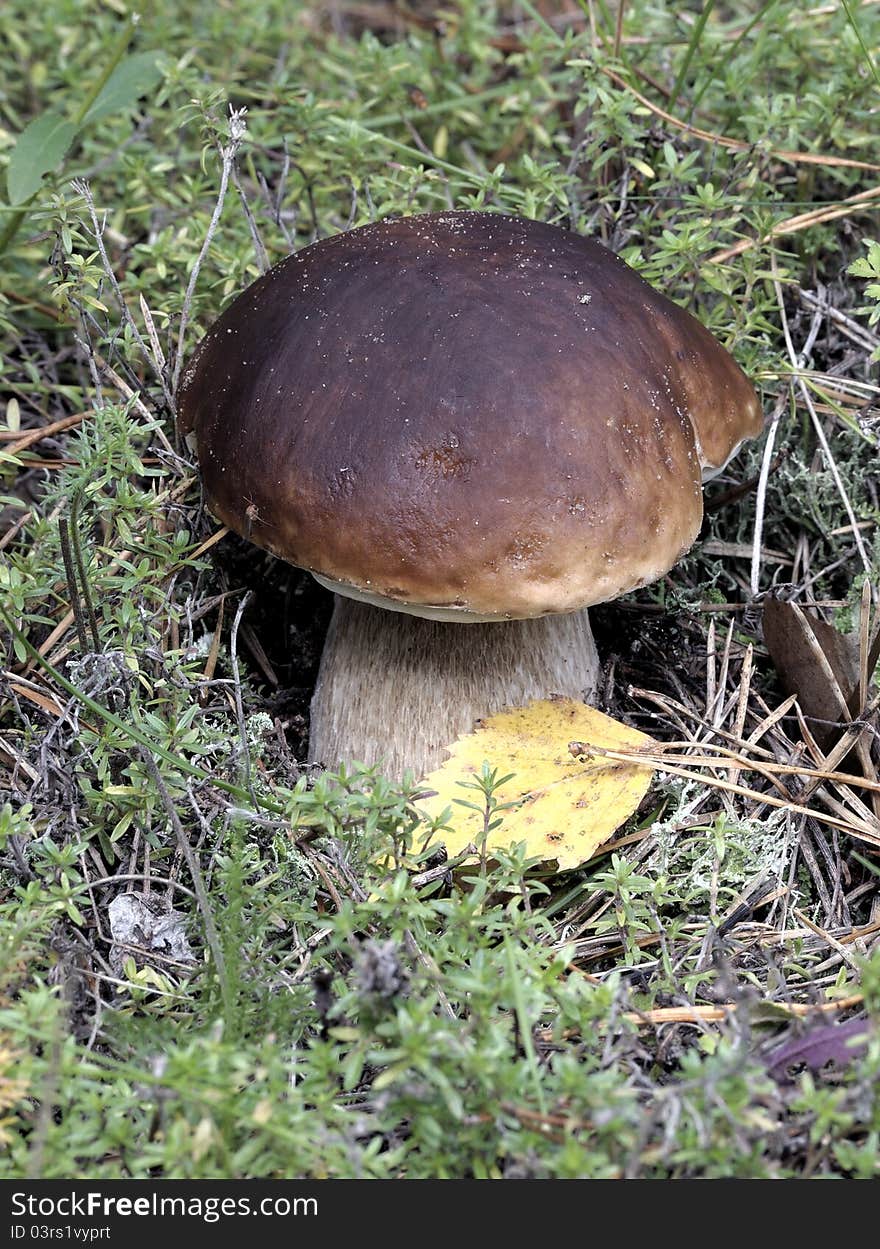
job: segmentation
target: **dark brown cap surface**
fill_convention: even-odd
[[[694,318],[656,292],[613,254],[588,239],[536,222],[488,213],[451,212],[384,221],[321,241],[286,259],[241,294],[204,337],[186,374],[180,405],[181,426],[197,434],[200,464],[210,505],[226,524],[293,564],[409,608],[436,607],[489,617],[527,617],[572,610],[615,597],[664,573],[696,537],[702,515],[701,464],[721,464],[740,441],[759,432],[763,423],[754,390],[732,358]]]

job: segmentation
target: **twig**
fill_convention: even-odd
[[[845,335],[849,337],[861,347],[869,351],[876,349],[880,344],[880,337],[872,333],[865,327],[857,323],[826,300],[809,291],[800,288],[798,292],[800,300],[809,307],[820,311],[837,325]]]
[[[81,179],[74,179],[71,184],[74,190],[84,198],[92,225],[92,230],[104,271],[114,292],[124,322],[131,332],[145,361],[156,377],[162,389],[164,400],[170,411],[174,410],[172,395],[165,376],[158,359],[154,359],[129,309],[120,287],[105,247],[102,227],[99,222],[91,190],[87,182]]]
[[[621,1018],[639,1027],[657,1026],[670,1023],[681,1023],[720,1022],[727,1018],[740,1007],[738,1003],[731,1002],[715,1006],[683,1006],[661,1007],[643,1011],[624,1012]],[[837,1013],[861,1004],[865,996],[858,992],[836,1000],[818,1004],[775,1002],[766,1003],[784,1015],[801,1018],[808,1017],[814,1013]],[[540,1040],[547,1041],[559,1040],[560,1036],[553,1028],[540,1029],[536,1035]],[[562,1039],[575,1039],[581,1035],[579,1028],[571,1027],[562,1032]]]
[[[755,515],[750,576],[750,589],[753,596],[759,593],[763,529],[767,491],[776,436],[784,402],[784,396],[780,396],[770,422],[764,449],[756,494]]]
[[[606,66],[597,67],[622,88],[630,92],[642,104],[669,124],[702,139],[734,151],[749,151],[755,147],[754,143],[735,139],[696,127],[679,119],[667,111],[659,107],[638,91],[618,73]],[[777,149],[766,149],[765,154],[771,158],[795,164],[811,164],[820,166],[857,168],[872,171],[880,171],[880,165],[851,158],[831,156],[810,152],[801,152]],[[880,186],[872,193],[880,196]],[[862,199],[868,196],[867,192],[862,194]]]
[[[623,32],[623,26],[626,4],[626,0],[618,0],[613,49],[613,54],[615,59],[619,59],[621,45]]]
[[[164,379],[166,363],[165,356],[160,343],[152,312],[142,292],[139,296],[139,303],[144,320],[154,357],[154,366]]]
[[[787,349],[793,370],[793,379],[800,391],[812,421],[814,429],[853,530],[854,541],[865,569],[869,577],[873,574],[873,566],[865,548],[856,517],[848,496],[819,417],[816,411],[808,388],[803,379],[803,360],[796,354],[791,337],[783,299],[775,253],[770,256],[774,287],[779,308],[782,327]]]
[[[195,289],[201,269],[210,247],[219,222],[226,196],[234,160],[246,133],[246,125],[244,118],[248,109],[229,109],[229,143],[221,148],[222,167],[220,185],[216,202],[201,248],[191,271],[182,306],[175,359],[170,390],[172,397],[177,397],[184,356],[184,346]]]
[[[148,886],[152,884],[164,884],[176,889],[189,897],[197,900],[197,895],[191,890],[173,879],[140,873],[120,873],[114,875],[101,877],[95,880],[90,880],[79,887],[81,890],[112,886],[122,881],[138,881],[144,883]]]
[[[244,191],[239,180],[234,162],[231,167],[231,177],[242,206],[252,239],[258,267],[261,275],[267,272],[270,267],[269,259],[254,217]]]
[[[790,799],[784,800],[710,775],[703,779],[710,786],[749,798],[762,805],[768,805],[798,813],[840,829],[849,835],[876,847],[880,847],[880,836],[870,827],[854,820],[846,821],[803,806]],[[727,758],[683,758],[680,762],[689,764],[688,768],[673,765],[660,748],[653,758],[638,752],[629,753],[590,746],[588,752],[621,762],[651,767],[688,780],[698,779],[698,767],[716,768],[726,766]],[[867,788],[875,787],[862,778],[847,777],[848,781]],[[763,772],[763,768],[746,759],[744,766],[749,770]],[[787,768],[777,765],[779,771],[797,774],[801,770],[795,767]],[[805,769],[806,774],[814,775],[813,770]],[[835,779],[833,775],[822,779]]]
[[[232,999],[221,942],[217,931],[200,867],[172,799],[166,787],[150,750],[141,745],[139,753],[156,787],[176,837],[179,848],[189,869],[200,912],[205,926],[205,934],[215,965],[227,1014],[231,1014]]]
[[[89,413],[81,412],[57,420],[46,425],[22,433],[18,431],[12,432],[0,431],[0,441],[11,441],[12,445],[7,448],[9,454],[16,455],[46,438],[79,425]]]
[[[207,539],[200,544],[188,557],[192,562],[205,553],[225,537],[230,532],[227,526],[222,526],[217,530]]]
[[[674,741],[667,743],[656,743],[653,748],[649,747],[630,752],[618,751],[583,743],[585,753],[598,756],[613,758],[619,755],[622,761],[634,763],[645,762],[652,767],[664,768],[666,760],[710,767],[726,767],[732,762],[745,769],[759,772],[769,780],[775,775],[814,778],[821,782],[829,781],[880,792],[880,781],[872,781],[862,776],[830,769],[819,769],[797,764],[790,764],[750,759],[741,752],[717,744],[712,748],[718,752],[716,756],[697,755],[674,753],[692,749],[693,742]],[[880,703],[880,694],[870,706],[873,711]]]
[[[233,679],[236,717],[239,734],[242,761],[241,766],[241,775],[252,800],[254,808],[259,808],[259,804],[253,791],[251,776],[250,752],[248,747],[237,653],[237,638],[242,617],[251,597],[251,592],[247,591],[237,607],[230,635],[230,663]]]
[[[738,243],[709,257],[708,262],[717,264],[724,263],[754,248],[765,244],[779,237],[804,230],[810,227],[850,215],[861,210],[870,211],[875,207],[870,201],[880,197],[880,185],[850,196],[843,200],[839,204],[797,215],[777,223],[764,235],[756,239],[743,239]]]
[[[857,970],[858,966],[857,959],[838,941],[829,933],[811,920],[799,908],[793,908],[792,913],[803,925],[829,945],[851,969]]]

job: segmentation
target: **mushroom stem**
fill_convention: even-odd
[[[420,778],[441,764],[447,756],[444,748],[472,729],[478,719],[509,706],[518,706],[556,694],[589,700],[596,691],[600,667],[586,609],[574,613],[498,623],[445,623],[381,609],[337,594],[311,706],[310,756],[333,769],[341,762],[380,764],[385,775],[399,779],[407,768]]]

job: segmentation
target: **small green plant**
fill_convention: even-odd
[[[868,315],[868,322],[871,327],[880,323],[880,243],[873,241],[866,241],[867,255],[856,259],[848,267],[848,273],[853,276],[868,279],[868,284],[865,288],[865,294],[874,302],[862,311]],[[876,360],[880,359],[880,346],[873,351],[872,359]]]
[[[481,841],[479,847],[482,874],[485,874],[487,862],[487,844],[490,833],[502,824],[504,811],[515,806],[514,802],[499,802],[496,791],[513,778],[513,774],[499,776],[499,768],[493,768],[485,760],[475,780],[470,782],[459,782],[460,788],[475,791],[481,798],[481,802],[472,802],[466,799],[454,799],[455,804],[467,809],[474,810],[481,816],[483,823]]]

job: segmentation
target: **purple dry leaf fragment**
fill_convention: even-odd
[[[776,1078],[784,1077],[794,1063],[803,1063],[812,1070],[819,1070],[828,1062],[845,1065],[864,1054],[871,1028],[869,1021],[862,1017],[842,1023],[833,1023],[817,1027],[800,1036],[787,1040],[770,1052],[765,1059],[770,1074]],[[862,1038],[861,1043],[855,1043],[851,1040],[856,1037]]]

